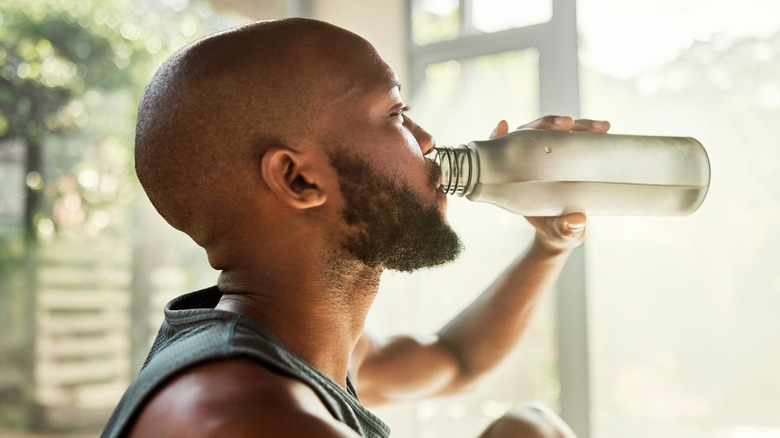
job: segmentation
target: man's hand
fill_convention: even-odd
[[[605,121],[599,121],[587,119],[581,119],[575,120],[569,116],[546,116],[521,126],[517,129],[535,129],[558,130],[584,131],[593,132],[607,132],[610,128],[609,122]]]
[[[555,217],[525,217],[536,228],[536,234],[534,243],[541,245],[545,248],[555,252],[572,250],[577,247],[584,241],[586,224],[587,219],[584,213],[573,213]]]
[[[536,242],[553,251],[572,250],[583,242],[585,235],[586,216],[582,213],[572,213],[566,215],[554,217],[527,217],[528,221],[536,228]],[[572,130],[570,131],[607,132],[610,127],[609,122],[586,119],[575,120],[569,116],[546,116],[519,127],[516,129]],[[490,135],[491,139],[501,137],[509,132],[508,123],[502,119]]]

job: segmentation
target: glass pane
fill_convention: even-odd
[[[552,17],[552,0],[528,0],[524,1],[510,0],[481,0],[472,2],[472,24],[476,30],[487,33],[539,24],[548,22]]]
[[[776,348],[780,322],[776,316],[780,303],[780,274],[777,268],[777,249],[780,245],[780,185],[777,178],[780,159],[775,123],[780,117],[780,24],[780,4],[772,0],[748,0],[737,3],[726,0],[704,2],[691,0],[645,3],[614,0],[580,0],[579,5],[580,30],[583,43],[582,100],[584,115],[611,120],[614,132],[694,136],[708,149],[713,171],[710,193],[699,211],[686,218],[592,218],[587,249],[592,333],[594,435],[601,438],[673,436],[679,438],[780,437],[780,379],[780,351]]]
[[[533,231],[523,218],[490,205],[475,203],[458,198],[449,198],[448,219],[465,243],[467,249],[458,261],[446,267],[409,276],[389,272],[382,280],[382,289],[367,324],[370,330],[382,334],[434,332],[468,304],[523,250],[533,236]],[[411,117],[436,137],[439,144],[455,144],[486,138],[500,119],[507,119],[513,127],[538,117],[539,100],[538,83],[538,53],[533,49],[432,64],[427,68],[425,82],[418,87],[421,91],[411,99]],[[543,401],[554,407],[558,401],[557,358],[552,307],[552,302],[547,300],[522,345],[476,393],[402,408],[378,409],[377,413],[392,426],[394,435],[425,437],[431,436],[476,437],[487,423],[513,405],[534,400]]]
[[[538,52],[535,48],[473,58],[448,61],[429,65],[426,69],[425,82],[416,88],[420,90],[411,100],[413,110],[411,117],[425,123],[440,144],[456,144],[486,138],[500,119],[507,119],[512,126],[532,120],[538,116],[539,104]]]
[[[412,9],[412,33],[414,43],[420,45],[430,44],[436,42],[455,39],[458,35],[460,30],[460,9],[459,0],[413,0],[411,5]]]

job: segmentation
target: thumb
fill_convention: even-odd
[[[509,130],[509,128],[508,124],[506,120],[501,120],[494,129],[491,133],[489,137],[491,139],[497,138],[507,134]]]
[[[563,232],[566,234],[573,234],[582,231],[585,227],[587,222],[587,218],[585,214],[577,212],[569,214],[563,217],[561,221],[564,229]]]

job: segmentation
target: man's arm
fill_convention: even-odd
[[[426,397],[456,393],[468,387],[498,365],[517,345],[529,324],[541,297],[552,288],[573,249],[580,245],[584,238],[586,217],[582,214],[576,213],[565,216],[549,218],[527,218],[536,227],[536,236],[527,250],[481,295],[434,336],[425,339],[402,336],[381,341],[366,334],[360,339],[354,353],[351,368],[361,400],[367,404],[380,404],[385,402],[420,399]],[[524,127],[542,129],[606,131],[610,125],[586,120],[575,121],[567,117],[545,117]],[[492,137],[504,136],[508,129],[505,121],[496,128]]]

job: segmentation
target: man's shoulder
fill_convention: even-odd
[[[207,436],[256,436],[260,433],[284,436],[297,436],[352,437],[357,436],[350,428],[333,418],[312,389],[298,381],[276,373],[251,360],[245,359],[229,359],[209,362],[189,368],[180,373],[154,394],[139,415],[130,437],[159,436],[186,436],[190,437]]]

